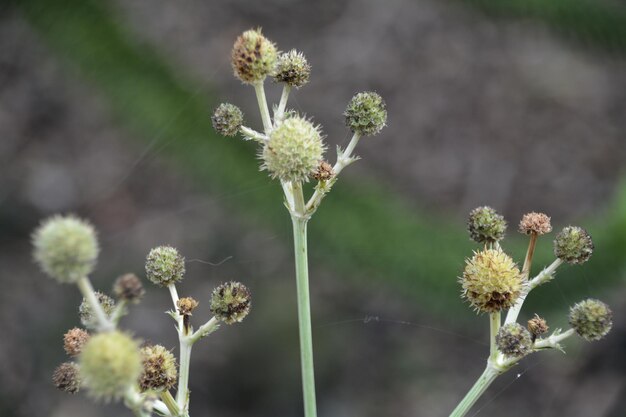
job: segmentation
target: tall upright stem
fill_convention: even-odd
[[[498,310],[498,312],[490,313],[490,360],[495,360],[498,353],[496,342],[496,336],[500,328],[501,322],[501,314]]]
[[[307,219],[292,215],[297,290],[299,331],[301,358],[302,382],[304,406],[304,417],[316,417],[316,403],[312,335],[310,304],[308,270],[307,239]],[[302,198],[300,189],[300,199]]]
[[[272,123],[267,103],[264,87],[264,81],[260,81],[255,83],[254,82],[254,87],[261,116],[263,124],[265,134],[268,135],[272,129]]]
[[[500,373],[489,362],[484,371],[470,390],[450,415],[450,417],[464,417],[476,402],[483,394]]]
[[[181,336],[180,341],[179,375],[179,381],[177,389],[176,400],[177,404],[183,415],[186,415],[188,406],[187,402],[189,393],[188,392],[188,384],[191,352],[192,346],[185,337]]]

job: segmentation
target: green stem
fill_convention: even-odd
[[[450,417],[464,417],[470,409],[483,394],[500,373],[500,372],[493,368],[489,362],[484,371],[470,390],[450,415]]]
[[[82,294],[90,306],[95,315],[98,322],[98,331],[111,331],[115,329],[114,325],[107,316],[100,304],[96,296],[93,288],[88,278],[86,277],[82,277],[77,281],[77,285]]]
[[[316,417],[316,404],[312,336],[309,288],[307,252],[307,219],[292,214],[292,218],[294,239],[294,248],[296,272],[298,311],[301,358],[302,380],[304,404],[304,417]],[[303,205],[302,194],[302,190],[300,189],[295,193],[296,206]]]
[[[265,93],[264,88],[264,84],[263,80],[258,82],[254,83],[254,87],[257,99],[258,104],[260,111],[264,128],[264,133],[268,136],[272,128],[272,123],[268,107]]]
[[[192,345],[188,342],[187,338],[180,336],[179,376],[179,380],[177,390],[176,401],[181,412],[185,416],[187,408],[189,394],[188,389],[188,384],[190,364],[190,360]]]
[[[168,389],[160,393],[160,397],[170,413],[174,416],[179,416],[180,414],[180,410],[176,401]]]
[[[501,314],[498,310],[498,312],[490,313],[490,360],[495,360],[498,353],[496,342],[496,336],[500,328],[501,322]]]
[[[274,115],[274,121],[276,125],[280,124],[283,120],[284,116],[284,112],[286,108],[286,106],[291,88],[288,84],[284,84],[278,108]]]
[[[219,328],[219,320],[215,317],[211,318],[211,319],[201,326],[193,334],[189,336],[188,341],[189,339],[189,344],[193,344],[203,337],[207,336]]]

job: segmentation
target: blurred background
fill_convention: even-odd
[[[614,308],[614,330],[605,340],[591,344],[575,337],[566,342],[567,355],[551,351],[527,357],[515,370],[499,378],[474,409],[473,416],[618,417],[626,414],[626,181],[626,5],[614,0],[445,0],[337,1],[65,0],[15,0],[0,4],[0,327],[0,416],[130,416],[120,405],[95,405],[82,395],[70,396],[55,390],[50,381],[52,370],[65,359],[61,335],[77,323],[78,290],[47,279],[32,262],[29,235],[41,219],[54,213],[75,213],[94,222],[103,248],[93,285],[108,292],[116,276],[131,271],[143,277],[143,261],[150,247],[173,244],[186,256],[188,273],[178,292],[200,300],[195,325],[207,319],[209,292],[222,281],[236,279],[252,288],[253,311],[242,324],[224,327],[194,348],[190,383],[192,416],[301,416],[301,397],[290,223],[277,184],[259,172],[254,144],[215,135],[208,118],[219,101],[231,101],[245,110],[247,125],[260,126],[253,90],[233,78],[228,57],[236,35],[258,25],[283,50],[298,48],[314,67],[310,84],[291,94],[290,106],[323,124],[333,162],[335,145],[345,145],[349,137],[341,114],[354,92],[373,89],[387,99],[390,125],[378,136],[362,140],[356,151],[363,159],[349,168],[310,224],[311,282],[319,409],[321,416],[447,416],[482,371],[487,352],[488,323],[460,300],[457,280],[465,259],[474,248],[465,231],[466,213],[476,205],[490,204],[506,216],[511,226],[503,247],[521,263],[527,242],[515,229],[522,214],[533,209],[551,214],[555,232],[569,223],[587,227],[597,244],[593,258],[582,267],[562,267],[556,280],[531,294],[521,320],[540,312],[553,328],[567,326],[567,307],[588,296],[601,298]],[[121,323],[143,339],[177,348],[166,291],[147,285],[147,296]],[[534,272],[552,261],[550,236],[540,239]],[[277,102],[281,87],[268,84],[269,101]]]

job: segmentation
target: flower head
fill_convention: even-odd
[[[509,323],[501,327],[496,336],[496,345],[501,352],[506,355],[516,357],[521,357],[531,352],[533,343],[531,336],[528,330],[518,323]]]
[[[211,312],[219,319],[229,324],[240,322],[246,317],[250,310],[251,300],[251,295],[248,289],[242,283],[231,281],[218,286],[213,292],[211,296]]]
[[[91,330],[96,330],[98,326],[97,318],[90,304],[84,297],[79,307],[79,317],[82,325]],[[96,290],[95,295],[102,309],[107,316],[111,315],[115,307],[115,301],[107,295],[97,291]]]
[[[87,222],[72,216],[54,216],[44,221],[35,231],[32,236],[32,240],[34,247],[34,258],[44,272],[61,283],[72,283],[90,274],[95,266],[99,248],[94,228]]]
[[[557,235],[554,242],[554,253],[556,257],[570,264],[582,264],[589,260],[593,252],[594,246],[591,237],[585,229],[575,226],[567,226],[560,232]]]
[[[260,29],[253,29],[245,32],[238,37],[235,42],[231,53],[232,65],[235,76],[245,83],[252,84],[256,82],[263,81],[267,76],[272,74],[274,70],[278,53],[275,45],[262,34]]]
[[[374,92],[363,92],[355,95],[348,104],[344,114],[346,121],[346,125],[354,132],[364,136],[377,134],[386,126],[387,116],[386,104],[380,95]]]
[[[530,333],[535,337],[540,336],[548,332],[549,328],[547,324],[546,320],[535,314],[535,316],[527,322],[527,327]]]
[[[274,77],[275,81],[285,83],[292,87],[299,88],[308,83],[310,75],[311,67],[302,53],[295,50],[280,54],[277,61]]]
[[[520,233],[529,235],[533,233],[538,235],[542,235],[548,233],[552,231],[552,225],[551,227],[550,217],[543,213],[531,212],[524,215],[521,220],[518,229]]]
[[[148,279],[155,284],[161,286],[166,287],[171,284],[181,281],[185,273],[185,260],[174,247],[166,246],[161,246],[151,250],[147,256],[145,268]]]
[[[512,259],[500,249],[487,249],[487,250],[475,252],[472,258],[466,260],[466,265],[461,280],[463,297],[478,311],[492,313],[513,307],[522,289],[522,277],[520,271]]]
[[[129,273],[118,277],[114,284],[113,289],[114,293],[118,299],[133,303],[138,303],[145,293],[143,286],[139,278],[135,274]]]
[[[213,127],[217,132],[225,136],[235,136],[239,131],[243,123],[243,112],[236,106],[229,103],[221,103],[215,110],[211,118]]]
[[[177,307],[180,315],[192,315],[193,310],[195,310],[199,304],[194,298],[190,297],[183,297],[185,298],[180,298],[177,302]]]
[[[75,327],[70,330],[64,334],[64,349],[66,353],[70,356],[74,357],[79,355],[83,347],[90,338],[90,334],[83,329]]]
[[[492,208],[487,206],[482,206],[474,209],[470,212],[468,220],[468,231],[472,240],[478,243],[492,243],[497,242],[504,238],[507,224],[502,215]]]
[[[81,382],[80,377],[79,369],[78,365],[72,362],[65,362],[58,366],[54,371],[52,379],[53,383],[59,390],[74,394],[79,391]]]
[[[570,308],[569,317],[569,323],[580,336],[589,341],[601,340],[612,328],[612,312],[608,305],[596,299],[587,299],[576,304]]]
[[[141,353],[143,369],[142,373],[139,379],[139,383],[142,391],[151,390],[161,391],[170,389],[176,384],[177,374],[176,360],[173,354],[163,346],[159,345],[152,345],[141,348]]]

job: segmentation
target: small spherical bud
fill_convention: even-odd
[[[79,307],[79,317],[82,325],[91,330],[96,330],[98,326],[98,322],[94,312],[89,303],[84,297]],[[111,315],[115,307],[115,301],[107,295],[97,291],[96,290],[95,295],[107,317]]]
[[[466,265],[461,280],[463,297],[478,311],[490,313],[510,308],[514,305],[522,289],[522,277],[520,271],[512,259],[500,249],[487,249],[487,250],[475,252],[472,258],[466,260]]]
[[[570,264],[582,264],[589,260],[592,254],[594,247],[591,237],[585,229],[575,226],[567,226],[559,233],[557,235],[554,242],[554,253],[556,257]]]
[[[243,112],[236,106],[229,103],[221,103],[216,109],[211,119],[212,119],[213,128],[222,135],[227,136],[236,136],[243,123]]]
[[[72,283],[90,274],[94,269],[99,249],[94,228],[88,223],[73,216],[54,216],[44,221],[35,231],[32,236],[32,240],[34,247],[34,258],[44,272],[61,283]]]
[[[151,250],[147,257],[145,268],[148,279],[155,284],[165,287],[171,284],[178,282],[182,280],[185,272],[185,260],[175,248],[167,246],[161,246]]]
[[[602,339],[612,329],[612,312],[608,305],[596,299],[588,299],[574,305],[570,308],[569,317],[569,323],[579,335],[588,341],[593,341]]]
[[[113,291],[117,298],[132,303],[138,303],[145,293],[143,286],[139,278],[135,274],[129,273],[118,277],[113,286]]]
[[[346,125],[354,132],[363,136],[370,135],[374,135],[378,133],[386,126],[387,114],[386,105],[381,96],[373,92],[362,92],[354,96],[349,103],[344,113],[346,120]]]
[[[142,359],[137,342],[128,335],[118,331],[102,333],[92,336],[83,349],[79,357],[81,376],[92,397],[104,400],[118,399],[126,393],[129,387],[137,383],[142,370]]]
[[[531,336],[528,330],[518,323],[509,323],[502,326],[496,336],[496,345],[501,352],[506,355],[516,357],[521,357],[531,352],[533,344]]]
[[[192,315],[193,310],[198,306],[198,302],[194,299],[191,297],[183,297],[185,298],[180,298],[177,302],[177,306],[180,314],[183,315]]]
[[[235,76],[245,83],[250,84],[264,80],[266,76],[271,75],[275,68],[278,53],[274,44],[263,36],[260,29],[255,29],[246,31],[236,39],[231,53],[232,65]]]
[[[507,224],[502,215],[492,208],[487,206],[482,206],[474,209],[470,212],[468,220],[468,231],[472,240],[478,243],[492,243],[497,242],[504,238]]]
[[[73,357],[79,355],[83,347],[90,338],[90,334],[86,331],[80,328],[74,327],[64,334],[64,350],[68,355]]]
[[[231,324],[242,321],[250,311],[251,299],[251,295],[248,289],[242,283],[230,281],[221,285],[214,290],[211,297],[211,312],[218,318],[228,324]]]
[[[72,362],[65,362],[58,366],[54,371],[52,379],[53,383],[59,390],[73,394],[77,393],[80,388],[80,374],[78,365]]]
[[[308,83],[310,75],[311,68],[305,57],[302,53],[295,50],[288,51],[290,52],[280,54],[277,61],[274,77],[275,81],[285,83],[292,87],[299,88]]]
[[[520,233],[529,235],[533,233],[537,235],[541,235],[549,233],[553,230],[550,221],[550,217],[543,213],[531,212],[524,215],[521,220],[518,229]]]
[[[333,178],[335,174],[332,165],[325,161],[320,161],[318,166],[316,170],[312,175],[313,178],[318,181],[328,181]]]
[[[272,178],[278,178],[283,181],[289,182],[306,182],[316,170],[323,155],[324,147],[319,127],[314,125],[309,121],[297,115],[286,120],[271,132],[269,139],[262,152],[261,157],[263,161],[261,168],[268,170]]]
[[[175,357],[171,352],[161,345],[153,345],[151,346],[144,346],[141,350],[143,369],[142,373],[139,379],[139,383],[142,391],[152,390],[161,391],[170,389],[176,384],[177,376],[177,369]]]
[[[527,327],[530,333],[536,337],[544,334],[548,332],[549,328],[547,324],[546,320],[535,314],[535,316],[527,322]]]

